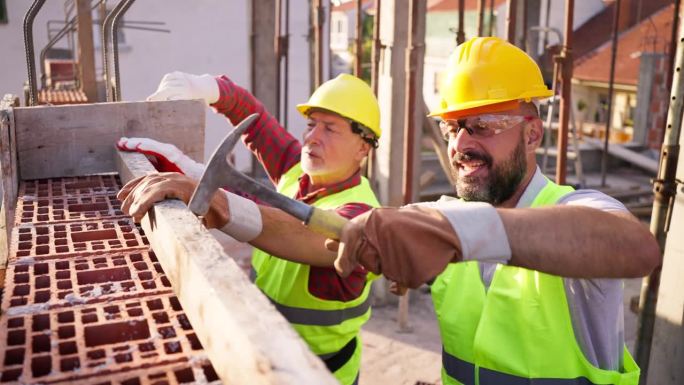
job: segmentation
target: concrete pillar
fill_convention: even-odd
[[[404,144],[405,89],[406,63],[409,19],[408,21],[409,10],[403,1],[383,0],[381,10],[380,39],[382,44],[380,54],[378,88],[378,99],[380,106],[382,135],[375,162],[376,192],[382,205],[398,206],[402,204],[402,195]],[[422,91],[426,4],[422,2],[419,13],[418,32],[415,39],[418,55],[415,84],[417,95],[413,108],[415,109],[414,119],[417,128],[421,127],[424,119]],[[422,129],[416,129],[414,168],[414,186],[418,186],[420,154],[419,148]]]

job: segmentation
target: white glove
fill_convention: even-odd
[[[151,160],[154,164],[156,169],[161,172],[181,172],[194,180],[199,181],[205,168],[203,164],[196,162],[190,158],[174,145],[160,142],[147,138],[133,138],[121,137],[116,145],[119,150],[139,152],[153,158]]]
[[[175,71],[175,72],[165,74],[155,92],[146,99],[149,101],[179,100],[203,99],[208,106],[218,101],[220,96],[218,84],[213,76],[208,74],[196,75]]]

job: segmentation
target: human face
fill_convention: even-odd
[[[457,121],[445,121],[439,124],[442,131],[449,143],[449,153],[452,165],[452,174],[456,183],[456,189],[458,196],[467,201],[484,201],[498,206],[507,201],[516,193],[528,170],[528,165],[524,131],[525,122],[535,118],[520,115],[490,114],[470,117]]]
[[[346,119],[336,114],[320,111],[316,111],[309,114],[306,131],[303,136],[302,159],[301,165],[304,172],[309,175],[314,185],[327,185],[342,181],[352,176],[359,169],[361,160],[368,154],[369,146],[359,135],[352,133],[350,122]]]

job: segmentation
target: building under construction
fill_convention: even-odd
[[[190,5],[179,1],[119,0],[34,0],[20,3],[0,0],[0,47],[5,68],[0,75],[0,163],[2,167],[2,204],[0,240],[0,383],[109,384],[334,384],[336,379],[247,275],[250,247],[206,229],[186,205],[176,199],[162,202],[138,224],[123,212],[116,194],[131,179],[157,172],[143,154],[117,151],[115,144],[120,137],[147,137],[173,144],[197,162],[206,161],[230,124],[218,119],[199,101],[144,102],[164,73],[179,69],[197,73],[228,74],[252,93],[286,127],[299,137],[306,124],[294,108],[322,83],[342,73],[353,73],[370,84],[380,104],[383,135],[363,169],[382,206],[399,206],[454,193],[447,148],[435,119],[426,116],[436,105],[449,53],[472,36],[500,36],[522,49],[538,63],[553,97],[539,105],[546,137],[536,156],[543,172],[558,183],[599,190],[619,200],[652,231],[663,251],[663,266],[626,291],[627,316],[635,326],[627,344],[640,367],[642,384],[683,384],[684,294],[681,277],[684,227],[684,165],[679,157],[684,91],[684,33],[680,20],[684,7],[679,0],[574,1],[570,0],[372,0],[324,1],[320,0],[212,1]],[[440,383],[439,333],[433,329],[432,309],[422,309],[422,289],[394,301],[382,279],[373,287],[375,305],[389,305],[373,315],[386,316],[402,333],[380,331],[389,346],[376,354],[397,361],[392,354],[414,343],[417,350],[406,348],[415,363],[389,363],[380,370],[362,365],[361,384],[399,381],[412,384]],[[233,154],[234,165],[255,179],[266,179],[258,162],[244,147]],[[425,357],[432,375],[407,374],[426,348],[418,340],[435,338],[435,350]],[[429,326],[419,326],[418,310],[431,317]],[[369,346],[382,341],[369,337]]]

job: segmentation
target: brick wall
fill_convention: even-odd
[[[135,385],[142,384],[219,383],[218,379],[141,228],[122,213],[115,195],[121,186],[115,174],[21,182],[0,319],[0,383],[103,384]]]

